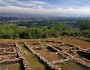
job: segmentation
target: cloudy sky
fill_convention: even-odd
[[[0,0],[0,13],[15,13],[30,14],[56,14],[71,15],[72,14],[80,16],[78,15],[90,15],[90,0]]]

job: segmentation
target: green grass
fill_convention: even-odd
[[[62,68],[62,70],[90,70],[90,68],[87,68],[81,65],[76,63],[77,62],[71,61],[66,61],[68,62],[60,63],[59,63],[55,65]]]
[[[26,60],[29,64],[30,68],[33,70],[45,70],[45,66],[41,63],[39,61],[35,55],[30,52],[25,48],[24,48],[23,44],[19,44],[19,45],[24,52],[27,52],[22,56],[24,56]]]
[[[44,58],[51,62],[51,61],[55,61],[58,60],[63,59],[63,57],[59,55],[55,54],[51,54],[49,55],[43,55]]]
[[[32,70],[44,70],[45,69],[43,64],[40,63],[36,57],[36,56],[31,53],[28,53],[28,54],[24,56],[29,64]]]

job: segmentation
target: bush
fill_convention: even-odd
[[[20,35],[20,38],[28,39],[32,38],[31,33],[29,29],[24,29],[24,30],[20,32],[19,37]]]
[[[43,36],[41,37],[45,38],[54,37],[58,37],[59,36],[59,32],[55,30],[46,30],[43,34]]]
[[[53,30],[62,31],[63,27],[62,23],[60,22],[54,24],[50,24],[46,27],[49,29]]]
[[[88,38],[90,38],[90,30],[88,33]]]
[[[42,31],[40,29],[36,28],[31,28],[30,31],[32,38],[35,39],[42,38]]]
[[[68,28],[63,31],[61,33],[62,36],[78,36],[79,32],[79,29],[75,28]]]

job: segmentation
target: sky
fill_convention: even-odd
[[[90,15],[90,0],[0,0],[0,13],[14,13],[29,14],[49,14],[64,15],[78,15],[76,16],[84,15],[85,16]]]

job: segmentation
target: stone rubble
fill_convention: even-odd
[[[31,51],[35,56],[36,54],[36,57],[40,59],[41,60],[43,60],[41,61],[52,69],[50,70],[61,70],[61,68],[56,68],[58,67],[52,64],[48,62],[50,61],[47,60],[38,53],[34,52],[34,51],[31,46],[30,48],[26,43],[26,41],[24,44],[27,49],[28,47],[29,51]]]
[[[90,68],[90,60],[85,59],[84,57],[83,59],[79,59],[79,58],[73,58],[73,56],[70,53],[65,52],[66,50],[63,50],[61,47],[58,47],[58,46],[50,46],[50,45],[47,45],[48,47],[50,47],[56,50],[55,48],[59,49],[60,51],[62,51],[62,52],[59,52],[61,55],[66,58],[65,61],[72,60],[80,64],[83,65],[87,67]],[[90,49],[83,49],[79,46],[73,44],[69,44],[70,43],[56,42],[52,40],[46,40],[46,42],[53,42],[53,43],[58,43],[58,45],[62,46],[62,45],[67,45],[67,46],[70,46],[70,48],[69,49],[67,49],[67,51],[73,50],[72,49],[75,49],[75,51],[73,51],[75,55],[77,53],[77,51],[82,51],[82,52],[90,53]],[[57,61],[54,61],[50,63],[55,64],[55,63],[61,63],[61,62],[64,62],[64,60],[57,60]],[[63,54],[67,54],[67,56]],[[54,47],[56,47],[54,48]],[[70,56],[68,57],[68,56]],[[57,51],[58,52],[58,51]]]
[[[26,48],[35,55],[36,55],[36,57],[40,60],[46,65],[52,69],[50,70],[62,70],[62,69],[57,67],[56,65],[55,67],[55,64],[60,63],[66,62],[70,60],[72,60],[76,62],[89,68],[90,68],[90,60],[84,58],[82,59],[78,58],[74,58],[72,54],[70,53],[76,54],[78,50],[79,51],[90,53],[90,48],[88,49],[83,49],[79,46],[72,44],[61,42],[51,40],[47,40],[44,42],[48,42],[57,43],[57,45],[56,46],[48,45],[47,43],[45,48],[42,46],[42,41],[40,41],[33,44],[37,44],[35,45],[39,44],[40,46],[41,47],[36,47],[35,50],[39,50],[44,49],[50,48],[54,50],[55,51],[57,52],[55,52],[44,54],[42,55],[53,55],[53,53],[59,54],[63,56],[65,58],[63,59],[62,59],[50,62],[43,57],[42,56],[41,54],[35,52],[32,47],[28,46],[26,42],[23,43],[24,42],[22,42],[24,45],[25,49]],[[0,61],[0,64],[17,63],[20,61],[22,61],[23,65],[25,69],[26,70],[31,70],[31,67],[30,69],[29,64],[23,56],[23,53],[26,53],[23,51],[22,50],[19,46],[18,43],[13,44],[15,43],[0,43],[0,55],[8,55],[13,56],[17,54],[19,58],[7,59]],[[61,47],[59,46],[64,46],[62,45],[66,45],[70,47],[68,49],[64,49]],[[13,46],[13,50],[11,47],[9,46]],[[8,48],[5,47],[8,46]]]
[[[22,51],[20,47],[19,48],[18,43],[15,43],[15,47],[19,49],[18,50],[17,52],[19,57],[23,63],[25,70],[31,70],[31,67],[30,69],[29,64],[26,60],[22,55]]]

